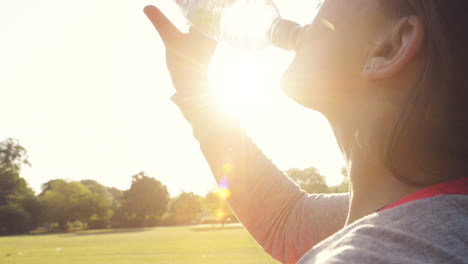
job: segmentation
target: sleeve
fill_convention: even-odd
[[[230,195],[228,201],[238,218],[250,233],[267,252],[276,259],[284,263],[296,263],[302,255],[319,242],[336,232],[344,226],[348,209],[348,194],[317,194],[309,195],[304,192],[291,180],[278,169],[273,164],[255,145],[245,134],[238,121],[218,107],[210,93],[198,95],[183,95],[177,94],[172,98],[192,126],[194,135],[199,142],[202,151],[209,165],[216,180],[229,188]]]

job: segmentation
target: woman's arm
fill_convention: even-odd
[[[195,32],[182,33],[154,6],[145,7],[145,12],[159,33],[166,47],[167,65],[176,89],[176,94],[173,99],[192,126],[194,133],[217,181],[229,185],[230,195],[228,201],[240,220],[259,243],[275,258],[285,263],[294,263],[308,250],[314,245],[343,227],[348,207],[347,195],[307,195],[295,184],[272,164],[251,141],[245,134],[236,119],[223,112],[213,99],[208,88],[208,64],[216,46],[215,42]]]
[[[229,188],[230,194],[228,201],[237,216],[246,228],[265,250],[276,259],[284,263],[296,263],[302,255],[316,244],[342,228],[345,222],[348,209],[348,194],[327,195],[323,194],[308,195],[278,169],[273,164],[252,142],[245,134],[236,119],[225,113],[216,104],[209,94],[201,96],[187,96],[176,94],[173,99],[193,128],[194,136],[198,139],[202,151],[217,181]]]

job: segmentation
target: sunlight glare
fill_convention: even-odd
[[[272,95],[278,85],[278,80],[271,77],[272,68],[276,65],[268,61],[260,59],[258,54],[250,53],[243,53],[230,48],[226,46],[219,48],[213,61],[210,68],[210,81],[216,96],[224,110],[238,117],[247,116],[252,113],[265,106],[266,98]]]

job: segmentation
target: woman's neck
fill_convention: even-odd
[[[350,180],[350,207],[346,223],[348,225],[383,208],[388,205],[410,194],[422,189],[422,187],[412,187],[395,178],[386,167],[379,160],[376,155],[370,155],[361,149],[361,146],[355,146],[354,149],[345,154],[348,160],[348,168]]]
[[[401,181],[391,173],[383,161],[381,147],[378,140],[382,138],[386,138],[384,134],[389,128],[381,126],[386,124],[379,121],[384,120],[390,120],[386,122],[391,125],[393,118],[387,114],[379,114],[374,112],[369,109],[349,108],[349,111],[344,111],[340,114],[330,115],[325,115],[330,123],[347,165],[347,169],[350,182],[350,206],[346,223],[348,225],[366,216],[371,214],[404,197],[421,189],[413,187]],[[376,134],[380,136],[375,138],[371,137]],[[386,112],[391,114],[391,109]]]

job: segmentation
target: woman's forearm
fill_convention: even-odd
[[[274,165],[256,146],[241,128],[239,123],[235,118],[224,112],[216,104],[211,95],[207,93],[203,95],[174,95],[173,100],[179,106],[187,120],[192,124],[194,135],[200,143],[201,149],[217,181],[223,183],[223,187],[228,187],[230,194],[228,202],[242,223],[258,242],[264,247],[266,252],[284,263],[295,263],[303,254],[317,243],[343,227],[347,212],[348,200],[347,195],[308,195],[278,169]]]

